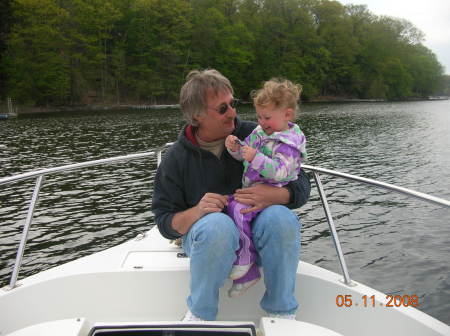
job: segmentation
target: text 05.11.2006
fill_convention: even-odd
[[[355,307],[359,306],[364,307],[374,307],[378,306],[391,307],[402,307],[400,306],[409,307],[415,307],[419,306],[419,297],[415,294],[411,295],[386,295],[384,302],[375,299],[375,295],[370,296],[364,295],[360,297],[349,295],[336,295],[336,305],[339,307]]]

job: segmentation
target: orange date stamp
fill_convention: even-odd
[[[381,302],[376,300],[374,295],[371,296],[363,295],[357,298],[356,296],[348,295],[336,295],[336,303],[337,307],[355,307],[359,306],[364,307],[374,307],[378,306],[387,307],[419,307],[419,297],[414,294],[412,295],[386,295],[385,301]]]

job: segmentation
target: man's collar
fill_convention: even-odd
[[[195,137],[196,127],[192,126],[193,125],[188,125],[186,128],[185,134],[187,139],[194,145],[196,146],[200,146],[199,145]]]

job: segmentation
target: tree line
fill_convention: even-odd
[[[364,5],[343,5],[337,1],[321,0],[6,0],[1,4],[0,47],[0,96],[9,96],[24,104],[33,105],[72,105],[96,102],[107,103],[159,103],[176,102],[180,88],[188,71],[200,68],[216,68],[232,81],[237,97],[244,98],[263,81],[275,76],[281,76],[303,84],[303,99],[327,96],[361,98],[402,99],[412,97],[424,97],[441,92],[444,84],[444,70],[433,52],[423,45],[424,35],[411,23],[403,19],[375,15]]]

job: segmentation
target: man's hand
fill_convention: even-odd
[[[226,139],[225,141],[225,145],[227,148],[228,149],[233,152],[237,152],[239,150],[240,146],[236,140],[238,139],[237,137],[233,135],[229,135]]]
[[[174,215],[171,225],[174,230],[183,235],[188,232],[191,226],[198,220],[205,215],[209,213],[217,212],[221,212],[223,208],[227,205],[227,196],[222,195],[213,193],[206,193],[202,198],[197,205],[184,211],[179,212]]]
[[[250,187],[236,190],[236,194],[235,192],[234,197],[238,202],[251,206],[250,207],[241,211],[242,214],[248,213],[252,211],[259,210],[263,209],[271,205],[278,204],[285,204],[289,203],[290,197],[290,193],[286,188],[280,187],[276,187],[263,184],[257,184],[257,185]]]
[[[200,218],[209,213],[217,212],[221,212],[222,210],[227,204],[228,197],[227,196],[214,193],[206,193],[195,207],[199,217]]]

